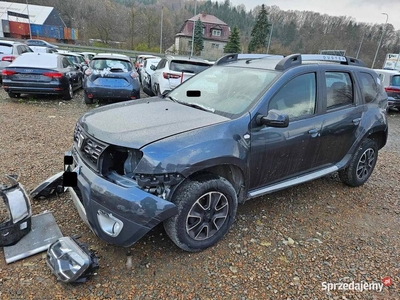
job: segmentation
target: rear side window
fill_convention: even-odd
[[[361,83],[361,87],[364,97],[365,104],[374,101],[377,97],[379,93],[379,89],[372,75],[368,73],[361,72],[360,75]]]
[[[394,86],[400,86],[400,75],[395,75],[392,77],[392,81],[391,85]]]
[[[166,63],[166,59],[162,59],[157,66],[157,69],[161,69],[165,67]]]
[[[0,44],[0,54],[12,54],[12,46],[10,45],[4,44]]]
[[[196,74],[200,72],[209,67],[209,65],[204,63],[194,62],[182,61],[174,60],[176,61],[171,61],[170,66],[170,70],[173,71],[179,72],[194,73]]]
[[[327,110],[334,108],[345,105],[352,104],[354,99],[353,94],[353,86],[350,74],[342,72],[326,72],[325,76],[327,95]]]

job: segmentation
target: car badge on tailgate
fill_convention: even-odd
[[[82,149],[83,143],[85,138],[84,137],[82,134],[79,134],[78,137],[78,149]]]

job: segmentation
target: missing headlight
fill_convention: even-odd
[[[133,178],[134,174],[132,173],[143,156],[142,152],[138,150],[119,147],[108,147],[104,154],[102,158],[102,168],[101,170],[103,175],[106,176],[110,172],[114,171],[121,175],[124,175]]]

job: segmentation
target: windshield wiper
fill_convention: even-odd
[[[195,103],[191,103],[179,102],[181,103],[187,106],[188,106],[199,109],[210,112],[214,113],[216,111],[214,110],[216,109],[212,108],[199,104]]]
[[[165,97],[176,103],[178,103],[187,106],[203,110],[204,111],[215,113],[215,109],[214,108],[210,108],[206,106],[200,104],[194,103],[190,103],[182,101],[180,101],[177,99],[171,96],[170,96]]]

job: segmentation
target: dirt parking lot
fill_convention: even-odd
[[[167,237],[162,226],[157,227],[129,249],[109,245],[93,235],[80,219],[67,193],[47,199],[31,201],[34,214],[51,211],[64,236],[82,235],[81,240],[86,243],[98,254],[100,267],[98,274],[83,284],[65,284],[57,281],[46,264],[44,252],[8,265],[0,258],[0,299],[251,299],[400,299],[400,112],[389,113],[390,136],[387,146],[380,151],[377,166],[372,176],[363,187],[350,188],[342,184],[336,176],[327,177],[247,202],[239,207],[237,219],[227,236],[216,246],[199,253],[186,253],[177,248]],[[0,95],[0,174],[19,174],[21,183],[29,191],[45,179],[63,169],[63,153],[71,146],[73,130],[78,117],[96,105],[85,106],[81,90],[71,102],[56,98],[27,97],[20,99],[10,99],[2,89]],[[388,275],[392,281],[391,286],[383,286],[381,291],[373,290]],[[127,250],[131,250],[132,266],[127,268]],[[365,290],[355,290],[361,284]],[[1,248],[0,256],[5,257]]]

